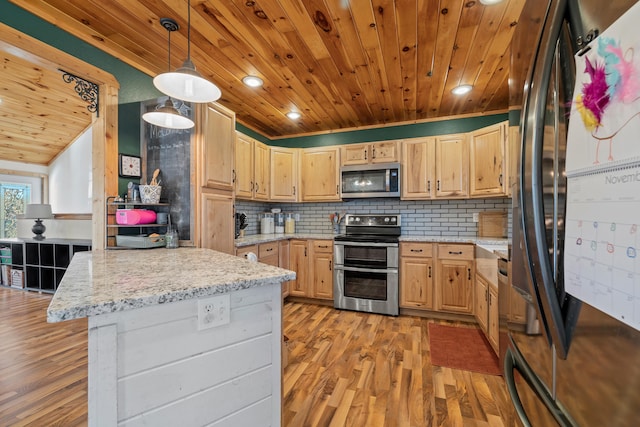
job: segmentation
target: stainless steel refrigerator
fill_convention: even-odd
[[[569,120],[575,120],[568,113],[572,101],[576,74],[574,55],[590,49],[590,43],[636,3],[632,0],[545,0],[546,11],[542,20],[539,43],[532,58],[528,81],[525,85],[520,125],[521,147],[519,184],[513,198],[513,219],[512,284],[535,310],[540,333],[512,325],[507,325],[508,348],[504,358],[505,379],[515,411],[512,415],[516,424],[536,426],[640,426],[640,332],[566,292],[564,270],[566,189],[565,158]]]

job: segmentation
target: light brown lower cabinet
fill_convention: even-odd
[[[312,297],[319,299],[333,300],[333,242],[330,240],[313,240],[311,243],[312,252],[311,263]]]
[[[434,281],[435,272],[433,266],[433,243],[409,242],[404,242],[400,244],[400,283],[399,294],[400,307],[406,308],[433,309]]]
[[[333,244],[332,240],[316,240],[292,239],[289,243],[289,269],[296,272],[296,279],[290,282],[289,295],[293,296],[329,300],[333,300]]]
[[[308,243],[306,240],[292,239],[289,243],[289,269],[296,272],[296,279],[291,281],[290,280],[289,295],[301,297],[311,297],[310,289],[307,283],[309,274],[309,256]]]
[[[482,275],[478,274],[475,277],[475,316],[478,323],[495,352],[498,352],[499,344],[499,322],[498,290],[496,286],[488,281]]]
[[[474,266],[474,245],[470,244],[437,244],[436,275],[437,280],[436,291],[436,309],[439,311],[464,314],[473,314],[473,279],[475,275]]]
[[[289,269],[289,240],[280,240],[279,243],[279,249],[278,253],[279,257],[279,266],[285,269]],[[285,298],[289,295],[289,291],[290,283],[289,281],[282,283],[282,290],[283,298]]]

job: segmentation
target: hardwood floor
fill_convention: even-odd
[[[433,366],[430,362],[427,325],[430,320],[413,317],[392,317],[334,310],[330,307],[288,302],[284,307],[284,329],[288,339],[288,365],[284,371],[283,426],[502,426],[504,417],[510,406],[502,378]],[[54,324],[46,324],[46,310],[51,296],[0,287],[0,426],[79,426],[87,424],[87,323],[85,319]]]
[[[335,310],[330,307],[296,303],[286,303],[284,309],[284,331],[288,338],[288,364],[284,372],[284,396],[283,425],[290,426],[502,426],[512,408],[502,377],[438,367],[431,365],[427,324],[433,320],[407,316],[393,317]]]
[[[46,312],[51,296],[0,287],[0,426],[75,426],[86,425],[87,402],[87,319],[70,321],[57,324],[46,324]]]

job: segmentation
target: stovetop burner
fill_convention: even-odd
[[[346,234],[335,236],[334,241],[341,241],[389,243],[398,243],[401,232],[401,218],[399,214],[387,214],[383,215],[363,214],[350,214],[345,217],[346,229]]]

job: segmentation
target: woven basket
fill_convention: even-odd
[[[152,204],[159,203],[161,192],[161,186],[145,185],[139,185],[140,196],[142,203],[148,203]]]

